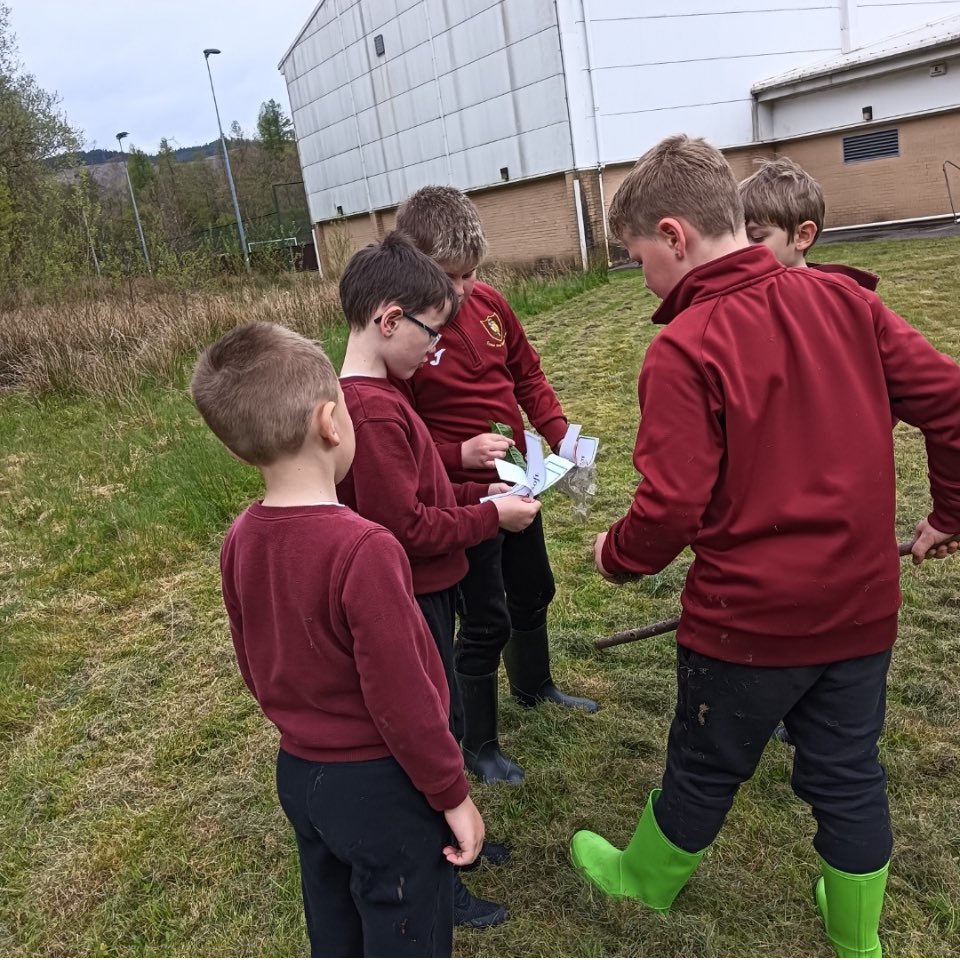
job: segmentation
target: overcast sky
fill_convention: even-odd
[[[105,0],[3,0],[11,9],[10,19],[25,69],[34,75],[45,90],[57,92],[70,124],[83,130],[86,148],[116,148],[115,134],[123,129],[130,133],[130,143],[151,153],[165,135],[176,148],[205,143],[217,137],[216,120],[202,50],[212,46],[223,51],[210,59],[224,131],[237,119],[246,131],[253,132],[260,103],[274,97],[290,113],[285,83],[276,66],[316,6],[315,0]]]

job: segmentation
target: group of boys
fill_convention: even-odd
[[[272,322],[238,326],[203,353],[193,376],[194,400],[211,429],[235,455],[261,469],[266,492],[233,523],[221,551],[223,593],[242,678],[280,734],[276,788],[296,838],[312,955],[451,955],[454,924],[485,926],[504,921],[505,908],[472,896],[458,876],[462,869],[508,859],[507,846],[484,844],[484,825],[469,796],[464,767],[484,782],[521,783],[524,772],[499,748],[497,674],[501,654],[513,695],[524,706],[547,701],[593,713],[596,703],[560,692],[550,672],[546,612],[555,592],[537,500],[506,493],[493,464],[524,444],[523,414],[554,450],[567,433],[568,421],[520,324],[501,294],[475,279],[486,246],[476,208],[456,189],[431,186],[412,195],[398,210],[397,231],[352,256],[339,285],[350,336],[339,379],[319,346]],[[595,540],[595,567],[611,582],[659,572],[689,544],[694,550],[677,637],[677,702],[661,789],[651,793],[634,837],[622,853],[592,832],[577,832],[570,845],[574,867],[602,892],[667,910],[694,870],[781,720],[795,745],[793,790],[813,807],[822,873],[816,896],[829,939],[839,955],[880,956],[878,926],[892,838],[877,741],[883,724],[885,682],[900,604],[891,413],[925,431],[934,511],[915,530],[914,560],[956,552],[960,520],[960,369],[872,295],[877,278],[838,266],[798,272],[823,223],[823,201],[815,182],[786,160],[769,164],[739,187],[721,154],[703,142],[676,135],[644,154],[611,202],[610,225],[663,301],[653,320],[665,326],[647,351],[638,387],[642,415],[633,459],[642,479],[628,514]]]

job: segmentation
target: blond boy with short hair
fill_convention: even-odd
[[[557,449],[569,426],[562,408],[518,319],[501,293],[477,280],[477,269],[487,249],[478,210],[466,195],[452,186],[428,186],[414,193],[398,208],[397,226],[449,276],[459,303],[429,364],[417,370],[408,383],[415,408],[428,427],[453,482],[497,482],[494,460],[505,456],[512,445],[525,452],[523,413],[551,448]],[[556,591],[544,537],[541,514],[522,532],[500,533],[468,550],[469,571],[460,584],[456,667],[465,713],[464,755],[468,769],[486,782],[521,783],[524,770],[502,752],[499,745],[497,673],[502,653],[513,696],[526,707],[547,701],[593,713],[597,707],[593,700],[567,695],[555,686],[551,672],[546,613]],[[510,428],[509,436],[490,431],[491,421]]]
[[[787,270],[766,247],[748,245],[738,187],[724,156],[706,142],[680,135],[666,139],[642,156],[612,200],[610,228],[644,269],[647,287],[663,300],[652,320],[665,326],[647,350],[638,387],[641,415],[633,461],[642,478],[629,512],[596,539],[595,566],[610,581],[660,572],[689,544],[696,555],[685,581],[677,640],[677,703],[660,791],[653,791],[625,852],[590,831],[577,832],[570,845],[574,865],[602,892],[666,911],[721,828],[739,786],[751,776],[776,725],[783,719],[795,743],[793,790],[812,807],[822,871],[816,896],[830,942],[841,956],[880,956],[878,927],[892,843],[885,777],[876,749],[884,718],[885,685],[900,604],[895,470],[889,422],[891,397],[898,417],[924,429],[934,511],[916,527],[915,560],[956,551],[960,519],[960,367],[864,289],[841,277]]]
[[[240,671],[249,690],[281,734],[276,781],[280,802],[297,836],[305,917],[313,956],[451,956],[453,868],[474,862],[483,842],[483,822],[470,799],[461,752],[447,725],[449,698],[440,658],[414,599],[407,557],[391,533],[338,503],[336,487],[348,472],[354,453],[354,431],[335,372],[319,345],[277,324],[264,322],[237,327],[203,351],[190,384],[196,405],[213,432],[235,456],[258,467],[265,484],[264,498],[251,504],[231,525],[221,552],[222,591]]]

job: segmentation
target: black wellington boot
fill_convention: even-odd
[[[496,672],[479,676],[472,676],[456,672],[462,696],[464,715],[464,734],[462,745],[465,764],[468,770],[485,783],[505,782],[512,784],[521,784],[524,777],[523,770],[503,754],[499,747],[498,734],[498,685]]]
[[[545,701],[593,713],[598,709],[597,703],[588,699],[570,696],[560,691],[553,682],[550,667],[547,627],[543,625],[533,630],[525,631],[514,629],[502,655],[513,695],[521,705],[532,706]]]

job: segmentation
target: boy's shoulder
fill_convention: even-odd
[[[344,504],[328,504],[285,507],[265,506],[258,500],[238,515],[230,527],[224,540],[224,555],[243,547],[264,549],[275,543],[281,543],[286,551],[297,547],[317,550],[318,556],[349,555],[351,550],[371,542],[376,546],[397,541],[392,533],[381,525],[364,518]]]
[[[342,380],[341,384],[352,422],[356,428],[367,421],[392,420],[407,424],[415,414],[410,404],[408,396],[397,382],[392,379],[385,379],[358,377],[347,377]]]
[[[509,313],[513,312],[505,295],[491,285],[478,280],[466,305],[472,304],[476,307],[485,307],[497,310],[504,310]]]
[[[812,269],[824,274],[841,276],[852,280],[865,289],[872,292],[876,291],[880,281],[880,277],[872,272],[843,264],[820,264],[807,262],[807,268]]]

